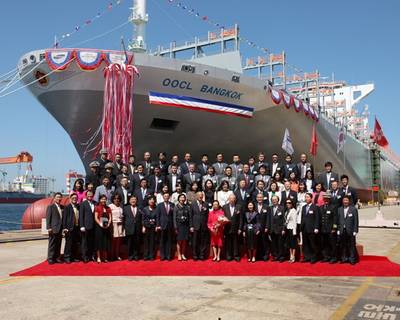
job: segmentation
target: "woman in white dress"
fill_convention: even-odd
[[[298,227],[301,223],[302,213],[302,209],[303,207],[306,203],[305,199],[307,191],[306,185],[304,181],[301,181],[299,184],[299,190],[297,194],[297,221]],[[299,233],[299,245],[303,244],[302,243],[302,235],[300,231]]]
[[[176,190],[171,196],[170,201],[176,205],[178,204],[178,199],[181,194],[184,194],[186,197],[186,195],[182,190],[182,186],[179,184],[176,185]],[[158,200],[157,201],[158,203]]]
[[[280,172],[278,170],[274,175],[273,180],[277,185],[280,192],[281,190],[281,192],[285,190],[284,185],[282,181],[282,176]]]
[[[221,183],[219,190],[216,193],[215,199],[218,201],[221,207],[225,205],[228,201],[229,196],[233,194],[234,193],[230,190],[229,189],[229,182],[225,180]]]
[[[112,255],[114,259],[121,260],[120,256],[120,252],[121,240],[125,235],[125,231],[123,225],[123,215],[122,200],[119,194],[115,194],[112,198],[112,202],[109,206],[111,210],[112,218],[112,232],[113,236],[112,245]]]
[[[169,192],[168,185],[164,185],[161,190],[161,192],[157,193],[156,198],[156,203],[158,204],[163,202],[164,201],[163,199],[163,195],[164,193],[168,193]]]
[[[289,262],[291,263],[295,262],[295,254],[297,243],[297,211],[294,207],[291,199],[287,199],[285,205],[285,215],[286,237],[286,244],[289,249],[290,254],[290,258]]]

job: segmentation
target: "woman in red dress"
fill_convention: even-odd
[[[221,210],[219,202],[215,199],[212,204],[212,208],[209,212],[208,219],[208,227],[210,231],[211,235],[211,244],[213,252],[213,261],[220,261],[220,255],[222,246],[223,234],[224,225],[226,221],[223,210]]]
[[[97,252],[97,262],[100,263],[103,256],[104,262],[108,262],[107,259],[107,254],[111,247],[111,237],[110,226],[112,222],[112,213],[110,208],[106,205],[107,199],[106,195],[101,195],[99,199],[99,204],[95,208],[95,213],[94,215],[96,224],[95,225],[95,248]]]

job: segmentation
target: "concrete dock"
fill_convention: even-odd
[[[8,277],[9,273],[31,266],[44,260],[46,256],[47,241],[43,240],[25,241],[0,243],[0,319],[47,319],[55,317],[59,319],[201,319],[355,319],[400,319],[400,278],[356,277],[154,277]],[[400,263],[400,229],[388,229],[362,228],[358,236],[358,242],[364,245],[364,254],[388,256],[392,261]],[[400,219],[400,207],[383,207],[382,210],[388,219]],[[377,208],[369,208],[360,210],[360,216],[373,218]],[[2,233],[0,239],[13,236]]]

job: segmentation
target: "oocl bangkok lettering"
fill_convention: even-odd
[[[238,92],[233,90],[229,90],[224,88],[211,86],[204,84],[200,87],[200,92],[212,95],[215,95],[222,96],[236,100],[240,100],[243,93]],[[193,90],[191,82],[183,80],[179,80],[175,79],[166,78],[162,81],[162,85],[165,87],[178,88],[186,90]]]

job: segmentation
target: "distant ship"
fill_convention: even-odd
[[[131,20],[135,27],[135,35],[129,47],[128,53],[99,49],[76,49],[68,48],[37,50],[23,55],[18,64],[21,79],[37,99],[68,133],[85,167],[96,157],[96,150],[87,145],[90,140],[94,145],[101,139],[101,135],[93,135],[100,125],[103,105],[104,85],[103,68],[110,63],[127,63],[131,61],[139,70],[140,78],[135,81],[133,100],[133,140],[134,152],[139,160],[145,150],[155,153],[165,150],[168,154],[190,152],[196,161],[204,151],[213,157],[218,152],[223,152],[228,160],[235,153],[239,153],[243,159],[264,150],[269,157],[273,153],[284,155],[281,145],[285,128],[289,129],[296,154],[309,150],[312,128],[316,124],[318,138],[318,153],[314,163],[317,172],[322,172],[324,161],[331,160],[334,164],[334,172],[349,174],[351,185],[357,188],[363,202],[371,199],[372,186],[379,184],[384,191],[395,190],[399,187],[399,172],[400,164],[396,155],[374,146],[369,136],[367,115],[360,116],[354,113],[354,107],[361,99],[374,90],[373,85],[351,86],[335,81],[322,83],[318,73],[288,76],[285,53],[250,59],[243,66],[239,48],[240,39],[238,26],[209,33],[205,39],[199,38],[181,45],[173,43],[167,48],[160,47],[154,52],[147,52],[145,37],[145,27],[148,20],[145,0],[135,0]],[[347,126],[344,150],[336,153],[336,143],[341,125]],[[218,48],[219,52],[211,55],[204,54],[211,47]],[[189,59],[177,59],[183,53],[190,54]]]
[[[47,196],[44,194],[40,194],[23,191],[0,191],[0,204],[6,203],[11,204],[22,204],[26,203],[26,204],[35,202],[36,201],[44,198]]]

